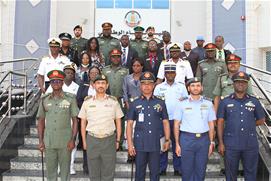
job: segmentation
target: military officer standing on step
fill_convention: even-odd
[[[181,157],[182,179],[184,181],[204,181],[208,159],[208,156],[210,156],[214,150],[214,124],[216,117],[212,102],[201,95],[202,90],[202,86],[200,78],[195,77],[187,81],[188,90],[190,94],[188,98],[181,101],[176,107],[174,114],[174,133],[176,144],[176,154]]]
[[[94,87],[96,92],[95,96],[90,96],[86,97],[84,102],[80,110],[78,117],[81,118],[81,130],[83,145],[84,150],[87,150],[88,166],[89,172],[89,176],[91,181],[113,181],[114,177],[116,160],[116,150],[118,150],[120,144],[121,130],[121,118],[123,117],[123,113],[117,100],[115,97],[107,95],[106,90],[108,87],[108,83],[106,75],[98,75],[94,81]]]
[[[239,161],[241,160],[243,164],[244,174],[244,179],[247,181],[256,181],[259,151],[259,147],[258,143],[257,138],[256,126],[264,124],[265,120],[265,113],[261,104],[258,99],[248,94],[247,92],[249,77],[249,75],[242,71],[235,73],[232,77],[234,89],[234,93],[233,93],[222,100],[219,105],[217,116],[218,119],[217,124],[218,127],[219,151],[222,156],[224,156],[226,173],[226,181],[233,181],[237,180]]]
[[[74,63],[78,66],[79,65],[78,52],[74,49],[71,47],[71,40],[72,36],[68,33],[61,33],[60,35],[59,33],[59,38],[60,38],[62,42],[62,46],[60,50],[60,53],[63,55],[67,56],[70,60],[70,61]]]
[[[215,111],[217,112],[218,107],[220,100],[233,93],[234,91],[233,85],[232,76],[239,71],[240,65],[241,57],[238,56],[233,54],[230,54],[226,59],[225,61],[227,66],[228,72],[220,75],[217,81],[216,86],[213,92],[213,93],[215,96],[214,103]],[[224,161],[223,157],[220,157],[220,175],[225,175],[225,170]],[[252,88],[251,81],[249,81],[248,84],[248,94],[252,94]],[[243,175],[242,163],[240,161],[239,170],[240,175]]]
[[[82,36],[82,26],[78,25],[76,25],[73,30],[74,34],[74,36],[71,40],[71,47],[78,52],[78,58],[80,61],[80,56],[82,51],[85,50],[86,50],[87,39],[82,37],[81,34]]]
[[[134,31],[135,39],[130,41],[130,46],[137,51],[138,55],[139,58],[143,60],[144,58],[147,54],[148,46],[148,42],[142,39],[144,28],[140,26],[136,26],[134,29]]]
[[[214,100],[215,94],[214,96],[213,91],[216,85],[219,75],[220,75],[227,72],[227,69],[224,61],[218,60],[216,58],[216,50],[217,46],[216,45],[212,43],[209,43],[203,47],[206,49],[206,59],[199,62],[196,74],[196,77],[200,77],[202,80],[203,91],[202,95],[203,95],[212,100]]]
[[[180,158],[176,156],[175,149],[175,142],[173,128],[174,123],[173,116],[175,109],[176,104],[180,101],[188,96],[187,90],[184,84],[176,82],[175,83],[176,71],[176,64],[172,62],[167,62],[164,66],[164,70],[166,79],[163,83],[159,84],[155,87],[154,94],[154,95],[159,97],[165,100],[166,105],[169,118],[170,128],[171,133],[170,135],[170,139],[172,144],[173,156],[173,161],[174,175],[180,175],[181,173],[181,165]],[[161,153],[160,168],[160,175],[166,175],[166,172],[168,164],[168,151]],[[163,131],[161,133],[161,137],[164,136]]]
[[[234,54],[230,54],[225,60],[228,71],[228,73],[221,74],[218,79],[214,90],[213,93],[215,95],[214,104],[215,110],[217,111],[220,100],[220,99],[225,97],[233,93],[234,91],[233,85],[232,76],[233,75],[239,71],[240,67],[241,57],[238,56]],[[252,94],[252,86],[250,80],[248,83],[248,94]]]
[[[154,96],[153,97],[153,92],[155,84],[155,78],[152,73],[148,72],[144,72],[140,78],[140,87],[142,94],[139,98],[133,101],[130,105],[127,116],[127,132],[128,152],[131,156],[135,156],[136,171],[135,176],[135,181],[141,181],[145,180],[146,170],[147,164],[150,171],[150,181],[159,181],[160,155],[160,151],[165,151],[169,150],[170,128],[168,120],[168,116],[166,106],[164,101]],[[163,127],[165,138],[161,140],[162,144],[161,146],[160,142],[160,134],[161,126]],[[133,125],[135,124],[134,135],[132,139],[133,131]]]
[[[45,151],[45,157],[47,172],[47,181],[57,181],[57,172],[58,164],[60,167],[60,176],[62,181],[66,181],[70,180],[70,170],[71,152],[75,146],[75,142],[77,133],[78,126],[77,117],[79,111],[77,105],[75,95],[69,93],[63,92],[62,88],[63,84],[63,81],[65,77],[65,73],[59,70],[51,70],[48,74],[53,91],[52,93],[46,94],[40,97],[41,99],[37,115],[38,121],[39,149],[41,152]],[[72,118],[72,124],[70,123]]]
[[[111,23],[107,22],[102,24],[102,34],[99,38],[98,36],[99,47],[100,45],[100,50],[104,56],[105,58],[105,66],[110,65],[110,53],[112,50],[113,49],[119,49],[120,51],[120,41],[118,39],[111,36],[112,30],[113,25]]]
[[[37,76],[39,87],[40,88],[42,93],[45,93],[50,84],[50,81],[47,75],[51,70],[56,70],[54,69],[60,70],[62,71],[65,65],[66,65],[70,64],[70,60],[65,56],[60,53],[60,48],[62,43],[60,39],[58,38],[51,38],[47,40],[50,48],[50,52],[48,56],[43,57],[39,66],[38,73],[37,71],[38,76]]]

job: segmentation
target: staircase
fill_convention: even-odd
[[[30,134],[25,137],[23,146],[19,147],[18,152],[18,157],[11,160],[11,169],[3,174],[3,181],[37,181],[42,180],[42,171],[41,154],[37,148],[38,146],[38,140],[37,129],[34,124],[30,129]],[[117,153],[117,161],[116,168],[115,181],[124,181],[131,180],[131,171],[133,165],[126,163],[127,157],[127,152],[121,151]],[[222,181],[226,179],[222,176],[219,176],[219,169],[220,171],[219,162],[219,157],[217,153],[214,153],[211,157],[208,164],[206,174],[206,180],[213,181]],[[75,162],[75,169],[77,172],[77,174],[71,176],[71,180],[76,181],[85,181],[89,180],[88,176],[83,174],[83,156],[82,151],[78,151]],[[160,180],[165,181],[175,181],[180,180],[180,176],[174,176],[173,172],[172,157],[172,153],[170,157],[169,166],[167,172],[167,176],[163,176]],[[241,177],[239,180],[243,180]],[[148,178],[145,180],[149,180]],[[135,172],[135,166],[134,169]]]
[[[32,116],[29,121],[34,124],[29,129],[24,131],[25,135],[27,132],[28,134],[24,136],[23,143],[18,149],[18,155],[10,160],[10,169],[2,174],[2,180],[0,175],[0,181],[37,181],[42,180],[42,171],[41,154],[37,148],[38,146],[38,137],[37,133],[36,122]],[[268,172],[270,173],[271,163],[270,155],[271,145],[270,127],[270,109],[271,102],[266,92],[262,91],[260,86],[258,84],[262,83],[257,82],[258,79],[252,77],[255,83],[254,85],[260,89],[256,95],[260,95],[262,103],[266,102],[265,107],[269,108],[266,112],[268,120],[266,124],[258,128],[258,139],[260,143],[260,155]],[[115,181],[127,181],[131,180],[131,176],[132,164],[126,163],[127,157],[127,152],[122,151],[117,153],[117,160],[115,176]],[[225,177],[219,175],[220,168],[219,163],[219,157],[218,153],[214,153],[210,158],[207,167],[205,180],[214,181],[221,181],[225,180]],[[34,111],[32,107],[37,107],[38,101],[34,98],[38,95],[36,91],[37,87],[37,83],[36,85],[33,78],[32,86],[29,87],[29,81],[27,88],[28,88],[27,101],[23,102],[27,104],[27,109],[23,108],[26,112],[25,116],[29,115],[30,110]],[[83,156],[82,151],[78,151],[75,162],[75,169],[78,174],[70,176],[72,181],[85,181],[89,180],[88,176],[83,173]],[[172,158],[172,154],[169,154],[170,159],[167,171],[167,176],[161,176],[160,181],[177,181],[181,180],[181,176],[174,176],[173,171]],[[13,110],[13,105],[10,104],[5,115],[5,119],[16,118],[20,119],[20,115],[16,114],[15,113],[17,107]],[[2,149],[0,144],[0,151],[4,151],[8,155],[11,151]],[[146,180],[150,180],[148,175],[149,171],[147,170]],[[265,181],[270,174],[265,176],[263,180]],[[241,177],[237,179],[240,181],[245,179]],[[135,165],[133,165],[133,171],[135,171]],[[31,75],[35,75],[35,73],[31,73]],[[11,95],[8,99],[12,99]],[[13,111],[12,115],[9,111]],[[14,137],[14,139],[18,139],[18,137]],[[8,112],[11,116],[11,117],[8,116]],[[2,164],[0,161],[0,167]],[[20,112],[21,108],[18,111]],[[31,98],[31,94],[33,98]],[[45,174],[46,176],[46,169]]]

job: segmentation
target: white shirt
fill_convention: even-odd
[[[191,66],[189,62],[190,61],[180,59],[179,60],[176,64],[176,73],[175,82],[179,82],[184,84],[185,82],[185,76],[188,80],[189,79],[194,77]],[[168,62],[171,62],[176,63],[171,59],[167,60],[169,61],[165,61],[161,62],[158,73],[157,78],[162,79],[162,81],[165,77],[164,76],[164,64]]]
[[[128,52],[129,50],[129,46],[125,47],[121,47],[121,50],[123,53],[125,48],[125,62],[127,63]]]
[[[64,83],[62,87],[62,89],[65,93],[66,92],[76,95],[79,88],[79,86],[80,85],[76,84],[73,80],[72,83],[68,86]],[[52,85],[50,85],[47,90],[46,93],[52,93],[53,91],[52,87],[50,86]]]
[[[42,59],[37,73],[40,75],[44,76],[44,80],[47,81],[49,81],[49,79],[46,74],[52,70],[59,70],[63,71],[63,70],[65,66],[70,64],[70,61],[66,56],[59,54],[57,58],[55,59],[49,54],[50,55],[43,58]]]
[[[225,54],[224,49],[218,50],[220,49],[216,49],[216,59],[223,61],[225,61]],[[221,51],[221,59],[219,56],[219,51]]]
[[[186,87],[181,83],[177,83],[175,82],[171,85],[169,85],[166,81],[162,83],[157,85],[154,90],[154,91],[153,95],[162,97],[165,99],[165,103],[166,105],[169,118],[169,120],[173,120],[174,113],[176,105],[180,100],[181,98],[188,97],[188,93]]]
[[[96,92],[93,86],[91,85],[90,84],[88,91],[88,96],[95,96],[96,94]]]

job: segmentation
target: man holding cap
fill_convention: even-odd
[[[139,98],[135,99],[131,104],[128,111],[127,118],[127,132],[128,152],[130,156],[135,156],[136,171],[135,176],[135,181],[140,181],[145,180],[146,170],[147,164],[150,171],[150,180],[155,181],[159,181],[160,155],[160,151],[165,151],[169,150],[170,128],[168,120],[168,116],[166,106],[164,101],[154,96],[153,97],[153,92],[155,84],[155,78],[151,72],[144,72],[140,78],[140,87],[142,94]],[[165,138],[161,146],[160,142],[160,133],[161,127],[163,127]],[[134,134],[133,133],[133,126],[135,122]]]
[[[213,91],[216,85],[219,75],[220,75],[227,72],[227,69],[224,61],[217,60],[215,57],[216,57],[216,50],[217,46],[216,45],[212,43],[209,43],[204,46],[204,47],[206,50],[206,59],[199,62],[196,74],[197,77],[201,78],[202,82],[203,90],[202,94],[208,98],[211,98],[209,99],[214,100],[215,94],[214,96]]]
[[[47,181],[53,181],[57,180],[57,172],[58,164],[60,167],[60,176],[62,181],[66,181],[70,180],[70,171],[71,151],[74,149],[77,132],[78,123],[77,116],[79,111],[77,105],[75,95],[69,93],[63,92],[62,88],[63,84],[63,81],[65,77],[65,73],[59,70],[51,70],[47,75],[50,80],[50,85],[52,86],[53,92],[41,96],[41,99],[37,115],[38,123],[39,149],[41,152],[45,151],[45,157],[47,172]]]
[[[130,43],[131,47],[135,49],[137,51],[138,55],[139,58],[143,60],[147,53],[148,47],[148,42],[142,39],[143,35],[144,28],[140,26],[136,26],[134,29],[134,31],[135,39],[130,41],[132,42]]]
[[[71,42],[72,36],[68,33],[64,32],[64,33],[59,34],[59,38],[60,38],[62,42],[62,46],[60,50],[60,53],[63,55],[67,56],[70,60],[70,61],[75,63],[78,67],[79,63],[78,54],[77,50],[73,49],[71,46]]]
[[[78,54],[78,58],[80,61],[80,56],[82,51],[86,49],[87,39],[82,37],[81,34],[82,36],[82,26],[80,25],[76,25],[73,30],[74,34],[74,36],[71,40],[71,47],[75,50],[76,50]]]
[[[261,104],[258,99],[248,94],[247,92],[249,77],[249,75],[244,72],[240,71],[233,75],[232,78],[234,88],[234,92],[222,100],[219,105],[217,116],[218,120],[217,122],[218,130],[217,130],[219,142],[219,152],[223,157],[224,155],[226,176],[226,180],[237,180],[239,161],[242,160],[244,172],[244,180],[257,180],[257,171],[259,151],[259,147],[258,143],[257,138],[256,126],[264,124],[265,120],[265,113]]]
[[[62,44],[60,39],[58,38],[52,38],[48,39],[48,44],[50,48],[50,52],[48,56],[43,57],[39,66],[38,73],[37,71],[38,76],[38,78],[37,76],[39,86],[43,94],[44,93],[45,93],[50,84],[50,81],[47,75],[51,70],[56,70],[54,69],[60,70],[62,71],[65,65],[69,64],[71,62],[70,61],[66,56],[62,55],[59,53],[61,45]]]
[[[112,49],[120,49],[120,41],[116,38],[111,36],[112,32],[112,29],[113,25],[111,23],[107,22],[106,22],[102,24],[102,35],[99,37],[98,38],[100,49],[100,50],[103,54],[105,58],[105,66],[110,65],[110,53]]]
[[[176,64],[169,62],[167,62],[164,66],[166,81],[156,86],[154,91],[154,95],[159,97],[163,99],[164,100],[166,105],[169,118],[170,128],[171,133],[170,136],[171,141],[172,145],[173,155],[173,159],[174,175],[180,175],[181,173],[181,165],[180,158],[178,158],[175,152],[175,142],[173,128],[174,123],[173,116],[177,103],[188,96],[188,94],[185,85],[180,83],[175,82],[176,70]],[[160,168],[160,175],[166,175],[166,173],[168,162],[168,151],[161,153]],[[162,129],[161,131],[161,137],[165,136],[164,135]]]
[[[184,181],[203,181],[205,178],[206,169],[208,160],[208,156],[210,156],[214,150],[214,124],[216,117],[212,102],[201,96],[202,89],[203,89],[200,78],[195,77],[187,81],[187,86],[190,93],[189,97],[185,99],[178,103],[174,112],[174,133],[176,144],[176,152],[177,156],[181,157],[182,179]]]
[[[78,117],[81,118],[81,130],[83,146],[84,150],[87,150],[88,165],[89,173],[90,180],[105,181],[113,181],[114,177],[116,160],[116,151],[120,147],[121,127],[121,118],[123,117],[123,113],[120,107],[120,105],[115,97],[106,94],[106,90],[108,87],[108,81],[106,76],[102,74],[97,76],[94,81],[94,87],[96,92],[96,96],[89,96],[85,98]]]

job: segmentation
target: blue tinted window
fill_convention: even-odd
[[[151,0],[134,0],[134,8],[138,8],[141,9],[139,8],[146,9],[151,8]]]
[[[132,8],[132,0],[115,0],[115,8]]]
[[[169,0],[152,0],[152,8],[155,9],[169,9]]]
[[[113,1],[115,0],[96,0],[96,7],[99,8],[114,8],[113,5],[114,4]]]

